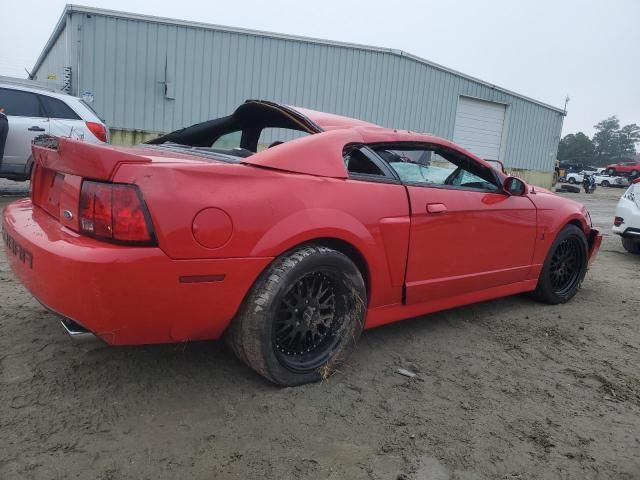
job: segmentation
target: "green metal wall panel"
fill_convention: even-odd
[[[112,129],[153,132],[164,132],[229,113],[246,98],[261,98],[356,117],[386,126],[436,134],[449,139],[453,137],[457,104],[461,95],[507,104],[506,138],[503,159],[509,168],[542,171],[552,171],[563,120],[563,112],[400,52],[359,46],[351,46],[252,32],[125,16],[121,14],[93,13],[71,10],[72,26],[77,29],[77,76],[76,92],[91,91],[94,95],[94,105]],[[57,55],[53,48],[38,71],[44,71],[50,56]]]

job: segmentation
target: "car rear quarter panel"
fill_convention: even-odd
[[[191,165],[149,164],[122,165],[116,174],[115,181],[139,184],[150,213],[160,248],[172,259],[275,257],[300,244],[320,239],[333,239],[345,242],[359,251],[365,261],[369,280],[369,303],[371,307],[401,302],[410,226],[409,209],[405,188],[401,185],[305,175],[241,164],[216,164]],[[197,214],[205,208],[222,209],[230,218],[234,229],[227,242],[217,248],[206,248],[195,240],[192,225]]]

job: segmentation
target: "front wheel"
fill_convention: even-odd
[[[633,177],[637,177],[639,173],[637,169],[636,171],[635,169],[631,171],[631,176]]]
[[[576,179],[574,177],[569,177],[568,182],[568,183],[572,184],[576,184]]]
[[[574,225],[567,225],[557,236],[549,250],[539,278],[537,287],[533,294],[540,301],[550,304],[566,303],[575,295],[580,287],[586,273],[588,263],[587,259],[588,245],[586,237],[582,230]]]
[[[640,242],[630,238],[621,238],[623,247],[624,247],[627,252],[634,254],[640,254]]]
[[[365,284],[360,271],[350,259],[340,252],[319,245],[306,245],[283,254],[260,276],[248,294],[226,334],[227,341],[236,355],[250,367],[272,382],[282,386],[292,386],[321,380],[331,375],[351,354],[363,329],[367,305]]]
[[[610,185],[609,181],[607,180],[603,180],[601,183],[602,186],[605,187],[609,187]]]

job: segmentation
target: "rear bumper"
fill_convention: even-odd
[[[623,237],[628,238],[640,239],[640,208],[632,201],[623,197],[619,202],[616,209],[615,216],[623,218],[623,222],[621,225],[612,227],[612,232]]]
[[[81,236],[63,226],[39,208],[33,208],[30,200],[21,200],[8,206],[3,214],[3,236],[8,262],[16,276],[39,301],[61,316],[69,318],[110,344],[116,345],[173,342],[218,338],[232,319],[246,293],[262,270],[269,264],[271,258],[173,260],[157,247],[129,247],[110,244]]]

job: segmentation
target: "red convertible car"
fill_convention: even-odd
[[[191,126],[130,149],[96,145],[65,138],[45,138],[35,145],[31,197],[8,205],[3,214],[3,236],[10,265],[18,278],[42,304],[60,316],[70,332],[90,332],[112,345],[181,342],[225,337],[235,353],[254,370],[278,385],[294,385],[317,380],[331,373],[353,350],[362,330],[444,309],[527,291],[542,301],[555,304],[572,299],[602,241],[584,206],[505,174],[451,142],[433,136],[385,128],[354,119],[252,99],[239,106],[232,115]]]

